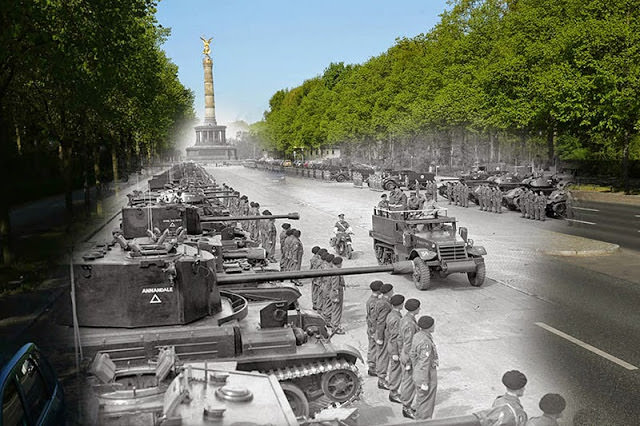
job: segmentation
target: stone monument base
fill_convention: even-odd
[[[237,160],[237,150],[235,147],[227,145],[203,145],[199,146],[195,146],[186,148],[187,160],[200,161],[212,161]]]

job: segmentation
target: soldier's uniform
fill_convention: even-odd
[[[527,421],[526,426],[558,426],[559,424],[555,418],[549,416],[543,415],[544,416],[536,417],[532,418]]]
[[[498,416],[502,419],[502,423],[491,423],[493,424],[497,424],[505,426],[525,426],[527,421],[527,415],[518,397],[511,394],[507,393],[495,399],[492,408],[500,408],[504,407],[505,409],[494,411],[499,412]]]
[[[400,322],[400,333],[402,340],[402,347],[400,356],[400,360],[403,370],[402,378],[400,388],[400,398],[403,404],[404,410],[412,410],[415,393],[415,386],[413,380],[413,373],[411,367],[410,351],[412,346],[412,341],[415,334],[420,330],[415,317],[415,314],[407,312]],[[406,311],[415,311],[421,304],[415,299],[410,299],[405,304]]]
[[[422,319],[427,317],[421,317],[419,323],[421,330],[414,335],[410,352],[410,357],[413,370],[413,377],[416,391],[415,402],[415,418],[419,420],[430,419],[433,415],[437,389],[437,376],[438,356],[436,347],[432,339],[431,333],[421,323]],[[422,389],[423,386],[428,386],[427,390]]]
[[[546,219],[546,214],[547,198],[544,194],[540,194],[540,203],[539,207],[540,211],[540,220],[545,221]]]
[[[311,279],[312,289],[312,309],[317,311],[318,307],[318,277]],[[312,249],[312,253],[315,249],[316,251],[313,255],[310,260],[310,270],[314,270],[319,268],[321,260],[319,254],[319,250],[316,250],[317,246]]]
[[[274,220],[267,220],[263,230],[261,234],[262,238],[262,245],[266,252],[267,260],[271,262],[275,262],[275,251],[277,231],[275,225]]]
[[[392,309],[390,302],[385,294],[388,294],[390,290],[386,283],[381,289],[382,296],[374,303],[372,319],[375,323],[375,337],[378,347],[376,363],[376,370],[379,381],[379,388],[383,383],[386,387],[386,376],[389,362],[388,347],[388,338],[385,333],[386,325],[386,317]]]
[[[287,236],[286,233],[287,229],[284,228],[283,227],[279,237],[280,244],[281,258],[282,260],[284,257],[285,241]]]
[[[327,316],[329,320],[329,325],[333,330],[334,333],[339,334],[345,334],[341,326],[341,321],[343,309],[344,291],[345,285],[344,276],[334,276],[329,278],[329,293],[327,299]],[[333,259],[333,268],[340,268],[342,263],[342,258],[338,256]]]
[[[438,194],[438,187],[436,182],[432,182],[432,187],[433,201],[436,202],[437,202]]]
[[[330,319],[328,299],[329,297],[329,291],[331,286],[331,282],[330,277],[322,277],[319,282],[318,299],[318,311],[328,325]],[[331,254],[327,253],[324,257],[319,269],[323,270],[327,270],[332,268],[332,262],[335,256]]]
[[[463,206],[466,208],[470,207],[469,206],[469,197],[470,189],[468,185],[466,184],[464,185],[463,198]]]
[[[528,195],[528,190],[524,190],[524,191],[520,196],[518,202],[519,208],[521,212],[521,217],[524,218],[526,217],[526,202]]]
[[[404,296],[396,294],[389,300],[393,308],[386,318],[386,323],[385,334],[387,338],[387,348],[389,355],[389,361],[387,373],[387,381],[390,392],[389,398],[394,402],[401,402],[399,393],[402,377],[402,366],[400,360],[400,356],[402,349],[402,339],[400,333],[400,324],[402,316],[397,307],[401,307],[404,300]]]
[[[368,374],[371,376],[377,376],[376,369],[376,363],[378,346],[375,341],[375,335],[376,325],[373,319],[373,312],[375,304],[380,296],[379,291],[383,283],[378,280],[371,282],[370,286],[372,293],[367,301],[365,306],[366,312],[367,333],[368,341],[368,350],[367,354]]]
[[[501,214],[502,212],[502,200],[503,196],[502,195],[502,191],[498,188],[496,188],[495,191],[496,209],[497,213]]]
[[[451,183],[447,183],[446,186],[446,191],[448,203],[449,205],[452,204],[453,192],[453,186]]]

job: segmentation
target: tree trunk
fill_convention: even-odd
[[[625,194],[629,195],[630,193],[629,173],[630,137],[629,133],[625,130],[623,138],[623,149],[622,170],[622,174],[623,186]]]
[[[59,152],[61,163],[61,173],[63,177],[65,200],[66,217],[67,221],[67,227],[69,227],[72,221],[73,215],[73,200],[72,195],[73,187],[72,156],[73,148],[71,143],[64,141],[60,141]]]
[[[0,113],[0,140],[8,141],[0,143],[0,191],[4,194],[0,199],[0,264],[5,265],[9,264],[12,260],[10,234],[11,229],[10,216],[10,208],[12,201],[12,191],[9,184],[11,180],[10,171],[10,143],[8,143],[9,137],[9,127]]]
[[[491,131],[489,131],[489,162],[492,163],[493,163],[494,159],[494,133]]]
[[[112,147],[111,155],[112,167],[113,177],[114,187],[117,195],[118,191],[118,181],[119,177],[118,172],[118,158],[115,144],[113,144]]]
[[[555,153],[555,124],[552,120],[547,129],[547,141],[548,163],[553,164]]]

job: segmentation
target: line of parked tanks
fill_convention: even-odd
[[[271,159],[261,159],[259,160],[246,160],[242,163],[246,167],[272,171],[294,176],[341,182],[353,181],[355,176],[361,178],[363,182],[367,183],[370,176],[377,172],[381,175],[381,188],[390,191],[397,187],[411,190],[415,188],[416,182],[423,188],[427,182],[436,182],[440,195],[446,198],[446,184],[450,182],[454,183],[458,182],[466,184],[470,187],[469,196],[470,201],[478,204],[478,190],[483,185],[499,188],[503,195],[503,206],[509,210],[520,211],[520,198],[527,188],[541,193],[547,197],[547,203],[546,212],[548,217],[565,218],[566,210],[567,190],[573,179],[571,175],[547,174],[542,173],[523,175],[502,171],[489,172],[485,170],[477,170],[461,173],[457,176],[443,176],[430,172],[418,171],[406,169],[396,170],[389,169],[377,170],[372,166],[355,163],[349,166],[334,165],[324,162],[309,162]]]

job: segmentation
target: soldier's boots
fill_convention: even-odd
[[[403,406],[402,413],[405,418],[415,419],[415,411],[413,410],[409,407]]]
[[[386,380],[387,379],[379,379],[378,382],[378,388],[381,389],[386,390],[390,390],[388,383]]]

